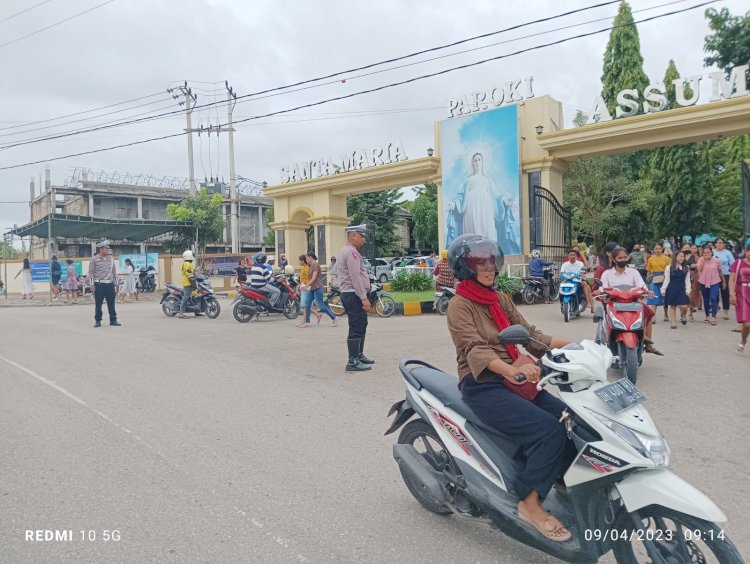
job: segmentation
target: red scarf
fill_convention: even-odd
[[[489,306],[490,312],[494,320],[499,331],[501,331],[511,325],[507,315],[499,302],[499,298],[496,290],[484,286],[473,280],[462,280],[457,287],[457,294],[477,303]],[[518,385],[509,382],[505,384],[508,389],[530,401],[534,400],[538,393],[536,386],[537,385],[527,381]],[[510,345],[504,345],[514,364],[518,360],[520,355],[517,346],[508,344]],[[530,357],[524,356],[529,362],[534,362]]]
[[[460,282],[457,287],[457,294],[462,296],[474,302],[489,306],[490,311],[493,318],[499,331],[503,330],[511,325],[506,313],[500,305],[497,291],[482,285],[474,280],[467,279]],[[519,353],[516,345],[505,345],[507,352],[513,361],[517,360]]]

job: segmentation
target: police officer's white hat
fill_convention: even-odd
[[[367,226],[366,224],[359,224],[361,225],[350,226],[346,228],[346,232],[348,233],[353,232],[359,233],[363,235],[365,235]]]
[[[105,248],[103,247],[110,248],[110,242],[107,240],[103,240],[105,241],[102,241],[96,245],[96,249]]]

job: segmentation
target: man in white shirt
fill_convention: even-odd
[[[584,263],[578,257],[579,249],[575,248],[569,251],[568,256],[568,260],[561,265],[560,271],[561,275],[567,273],[572,273],[577,275],[580,277],[582,289],[588,305],[592,313],[594,312],[593,298],[591,289],[587,281],[583,276],[585,269]]]

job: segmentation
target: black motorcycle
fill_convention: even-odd
[[[456,295],[456,291],[455,288],[447,287],[441,287],[440,290],[435,292],[435,300],[433,306],[435,311],[441,315],[446,315],[450,299]]]
[[[140,292],[144,292],[153,293],[156,288],[156,272],[154,266],[148,266],[148,268],[143,267],[139,269],[139,284]]]
[[[205,314],[209,319],[214,319],[219,316],[221,309],[219,302],[214,295],[214,291],[208,279],[198,275],[195,279],[196,287],[195,294],[188,299],[185,312],[192,313]],[[170,284],[166,284],[165,289],[160,302],[164,314],[169,317],[173,317],[180,312],[180,308],[183,294],[183,288]]]
[[[523,287],[521,291],[521,297],[524,303],[530,305],[545,300],[545,289],[549,288],[549,301],[555,301],[558,299],[560,282],[555,275],[556,266],[552,265],[543,268],[543,277],[523,277]]]

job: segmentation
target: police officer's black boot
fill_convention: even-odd
[[[370,365],[375,363],[375,361],[366,357],[363,353],[363,351],[365,340],[364,336],[360,341],[359,348],[359,353],[358,358],[359,362],[366,365]]]
[[[348,339],[347,342],[349,359],[346,365],[346,371],[362,371],[371,370],[371,367],[361,363],[359,359],[360,343],[360,339]]]

